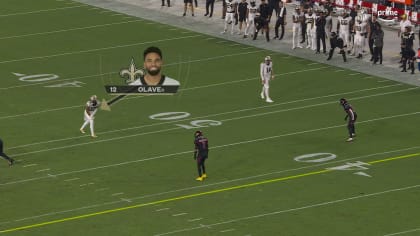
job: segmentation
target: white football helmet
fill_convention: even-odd
[[[265,59],[265,61],[271,61],[271,57],[270,56],[266,56]]]

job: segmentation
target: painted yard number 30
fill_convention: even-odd
[[[184,112],[164,112],[166,113],[161,113],[150,115],[149,118],[153,120],[170,121],[174,120],[178,120],[186,118],[190,116],[190,113]],[[177,126],[187,129],[195,129],[203,127],[216,126],[218,126],[222,124],[222,122],[213,120],[194,120],[187,124],[174,124]]]

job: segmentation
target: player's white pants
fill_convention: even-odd
[[[301,29],[301,24],[299,23],[293,23],[292,30],[292,48],[295,48],[296,46],[301,47],[300,43]]]
[[[354,51],[355,55],[357,55],[362,54],[363,48],[364,36],[358,35],[356,34],[354,37]]]
[[[311,24],[307,24],[306,27],[307,43],[307,48],[311,48],[312,46],[312,37],[313,37],[312,33]]]
[[[255,22],[254,17],[249,17],[247,20],[247,22],[245,30],[245,35],[248,35],[250,31],[251,32],[252,32],[253,35],[255,32]],[[253,30],[250,30],[251,29]]]
[[[312,30],[312,48],[310,49],[315,50],[316,50],[316,26],[314,26]],[[320,47],[323,51],[323,47],[322,42]]]
[[[95,133],[94,132],[94,116],[96,112],[96,110],[92,112],[91,116],[89,116],[85,110],[84,115],[84,119],[85,121],[81,127],[81,131],[82,130],[89,124],[90,126],[90,130],[92,137]]]
[[[350,48],[351,44],[350,46],[349,37],[349,32],[346,31],[342,32],[344,31],[340,31],[339,36],[339,37],[343,39],[344,46],[347,46],[347,48]]]
[[[269,94],[269,80],[271,79],[265,79],[263,80],[264,82],[261,93],[264,94],[264,95],[266,99],[270,99]]]
[[[234,22],[235,18],[234,20],[234,13],[226,13],[225,20],[224,32],[228,31],[227,30],[228,23],[231,22],[231,32],[233,35],[234,29],[234,24],[235,26]]]

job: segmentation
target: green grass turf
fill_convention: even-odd
[[[5,151],[19,161],[10,169],[4,161],[0,168],[0,189],[2,196],[0,231],[12,229],[11,235],[152,235],[171,232],[178,235],[383,235],[418,228],[418,156],[373,164],[363,169],[317,173],[326,169],[358,161],[368,162],[419,152],[417,125],[420,120],[417,113],[419,95],[416,88],[383,79],[308,61],[238,44],[189,31],[134,18],[126,19],[111,12],[68,1],[3,1],[0,13],[5,20],[0,22],[0,47],[1,137],[5,142]],[[151,44],[162,48],[165,62],[164,73],[182,82],[178,94],[171,96],[130,96],[114,105],[111,112],[99,111],[96,117],[95,128],[99,138],[93,139],[78,132],[82,123],[83,105],[92,93],[107,99],[113,98],[105,93],[104,85],[122,83],[118,70],[128,66],[132,56],[140,68],[142,51]],[[207,166],[209,178],[202,182],[195,182],[196,168],[192,157],[194,128],[186,129],[178,125],[189,125],[198,119],[220,124],[201,128],[209,139],[211,150]],[[270,93],[275,103],[269,105],[260,99],[259,64],[267,54],[272,56],[276,78],[271,84]],[[359,114],[356,142],[345,143],[347,135],[344,113],[338,103],[340,97],[348,98]],[[326,162],[296,162],[294,157],[313,153],[333,153],[337,158]],[[47,74],[59,75],[58,79],[40,82],[21,81],[12,72],[28,75]],[[149,119],[151,115],[166,112],[182,112],[191,114],[183,119],[166,121]],[[76,80],[81,87],[47,87]],[[355,175],[359,170],[372,177]],[[104,214],[112,208],[117,212]],[[14,231],[25,225],[27,229]]]

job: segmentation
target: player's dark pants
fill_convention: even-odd
[[[278,15],[280,9],[278,3],[273,5],[271,3],[269,6],[269,21],[271,21],[271,16],[273,15],[273,11],[275,11],[275,15]]]
[[[407,49],[409,50],[403,50],[403,55],[402,53],[403,59],[403,68],[401,72],[406,72],[407,63],[408,63],[410,68],[408,69],[411,69],[411,73],[414,74],[415,67],[414,69],[415,52],[411,49]]]
[[[205,16],[207,16],[210,12],[210,17],[212,17],[214,8],[214,4],[215,0],[206,0],[206,12]]]
[[[346,61],[346,53],[344,49],[345,48],[340,48],[340,54],[342,54],[343,60],[345,63]],[[331,59],[335,49],[335,47],[334,47],[330,49],[329,53],[329,57],[326,59],[329,60]]]
[[[170,7],[170,0],[167,0],[167,6]],[[162,0],[162,6],[165,6],[165,0]]]
[[[4,158],[5,159],[10,162],[11,161],[13,160],[3,152],[3,142],[0,138],[0,156]]]
[[[201,175],[206,173],[205,168],[205,160],[207,159],[207,155],[199,155],[196,160],[197,160],[198,176],[200,177],[203,176]]]
[[[306,40],[306,27],[307,27],[306,23],[301,23],[301,29],[302,41],[299,43],[304,43]]]
[[[373,49],[374,40],[375,39],[371,38],[369,40],[368,38],[368,43],[371,56],[371,61],[373,61],[374,57],[374,47]]]
[[[326,46],[325,37],[326,39],[325,31],[317,31],[316,34],[316,45],[317,43],[316,52],[318,52],[319,54],[320,50],[320,43],[322,40],[323,50],[324,54],[326,51]]]
[[[375,64],[379,61],[381,65],[382,63],[382,51],[383,47],[374,47],[373,54],[373,60],[374,58],[373,63]]]
[[[270,41],[269,37],[269,33],[268,22],[265,21],[260,24],[256,24],[256,29],[254,35],[253,40],[256,40],[258,34],[261,29],[265,30],[265,33],[267,42]]]
[[[275,25],[275,37],[280,39],[281,40],[283,38],[284,34],[284,17],[278,17]],[[281,34],[279,38],[279,35],[279,27],[281,27]]]
[[[349,120],[348,123],[347,127],[348,129],[350,139],[351,137],[352,139],[355,134],[355,124],[357,117],[357,115],[354,111],[353,115],[354,113],[354,120]]]

